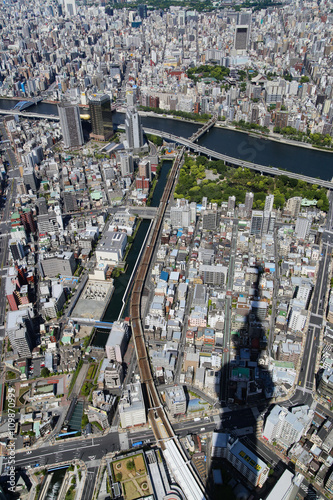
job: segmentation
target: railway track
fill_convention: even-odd
[[[154,383],[149,357],[145,341],[141,318],[141,299],[144,286],[148,273],[155,247],[157,243],[161,227],[177,175],[179,167],[181,163],[185,148],[182,148],[175,160],[169,175],[161,200],[151,235],[147,242],[149,243],[145,249],[136,274],[134,280],[130,304],[130,312],[132,331],[136,352],[141,381],[146,387],[149,402],[148,417],[157,441],[163,448],[163,442],[165,438],[174,438],[174,433],[162,406],[159,395]],[[163,424],[163,429],[160,429],[161,425],[157,425],[157,419]]]
[[[169,458],[169,466],[188,500],[207,500],[207,495],[199,477],[186,456],[175,434],[162,405],[154,381],[148,352],[145,341],[141,318],[141,300],[145,282],[151,263],[155,247],[158,242],[162,224],[182,159],[185,150],[184,146],[177,156],[171,170],[162,196],[154,226],[136,273],[134,280],[130,304],[130,314],[132,331],[140,375],[141,382],[145,387],[148,400],[147,415],[157,443]]]

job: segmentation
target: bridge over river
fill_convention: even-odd
[[[186,146],[188,149],[211,158],[222,160],[227,163],[235,166],[239,166],[257,171],[263,174],[267,174],[277,176],[282,175],[286,175],[291,178],[302,180],[308,183],[317,185],[328,189],[333,190],[333,182],[323,180],[300,174],[294,173],[295,172],[281,170],[275,167],[271,167],[258,164],[243,160],[220,153],[199,145],[188,139],[165,132],[144,127],[144,131],[149,134],[155,135],[179,144]]]

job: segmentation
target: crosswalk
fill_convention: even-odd
[[[61,443],[57,449],[56,453],[55,454],[55,463],[57,463],[62,462],[64,449],[64,443]]]

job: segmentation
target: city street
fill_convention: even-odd
[[[16,455],[16,465],[20,467],[35,466],[37,463],[41,465],[47,465],[78,459],[87,462],[100,459],[107,453],[116,451],[120,449],[118,432],[113,432],[103,436],[95,437],[89,437],[67,441],[56,441],[52,444],[41,448],[18,452]],[[6,461],[3,462],[6,466]]]

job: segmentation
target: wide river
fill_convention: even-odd
[[[208,148],[227,155],[268,166],[272,166],[313,177],[319,177],[325,180],[331,180],[333,173],[333,153],[324,152],[319,150],[300,147],[264,139],[260,139],[241,132],[230,129],[220,129],[216,127],[206,134],[198,142]],[[152,117],[142,117],[143,126],[167,132],[186,137],[190,137],[199,125],[171,119]],[[31,107],[26,111],[37,112],[43,114],[58,114],[56,104],[39,103]],[[19,101],[15,100],[0,99],[0,109],[11,109]],[[124,123],[125,114],[121,113],[113,113],[113,121],[115,125]],[[86,133],[89,126],[86,122],[84,128]]]

